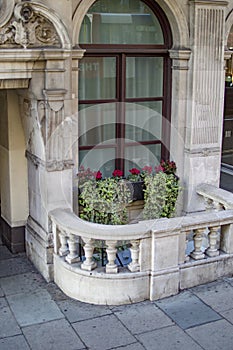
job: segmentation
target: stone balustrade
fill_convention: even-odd
[[[220,277],[232,274],[233,268],[233,211],[231,207],[231,196],[225,196],[222,190],[209,187],[199,186],[198,192],[201,196],[221,205],[227,210],[209,210],[192,215],[167,219],[148,220],[129,225],[102,225],[83,221],[68,209],[58,209],[50,212],[54,242],[54,278],[58,286],[69,296],[82,301],[97,304],[120,304],[136,302],[147,299],[154,300],[178,293],[180,290],[215,280]],[[118,266],[117,261],[117,247],[124,243],[129,247],[131,259],[127,266]],[[98,264],[94,257],[95,248],[100,241],[104,242],[107,258],[107,262],[105,266]]]
[[[202,185],[198,185],[196,190],[197,194],[198,194],[204,198],[206,210],[216,210],[233,209],[233,195],[232,193],[209,184],[200,184]]]

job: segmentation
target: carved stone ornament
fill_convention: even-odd
[[[8,23],[3,26],[0,30],[0,46],[9,48],[20,46],[26,49],[26,48],[46,46],[51,46],[60,48],[61,44],[56,30],[53,25],[49,20],[33,9],[33,5],[26,1],[16,4],[13,15]],[[0,8],[4,2],[0,0]]]
[[[5,25],[9,20],[12,14],[14,7],[14,0],[0,0],[0,27]]]

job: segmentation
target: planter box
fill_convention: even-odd
[[[144,187],[144,183],[143,181],[140,181],[136,182],[130,182],[131,186],[132,184],[133,192],[133,201],[139,200],[143,200],[144,198],[144,193],[143,189]]]

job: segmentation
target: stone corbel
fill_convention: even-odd
[[[189,62],[191,55],[191,50],[187,49],[171,49],[170,51],[169,49],[170,58],[173,60],[172,67],[173,70],[188,70],[189,68]]]
[[[50,89],[46,89],[48,90],[43,90],[43,93],[49,106],[54,112],[58,112],[59,111],[63,108],[64,104],[64,97],[67,92],[65,89],[56,89],[54,90]]]

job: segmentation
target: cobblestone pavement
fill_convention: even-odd
[[[0,244],[0,350],[61,350],[106,350],[110,349],[141,350],[202,350],[233,350],[233,277],[223,278],[217,281],[183,291],[179,295],[152,302],[148,301],[124,306],[99,306],[88,304],[73,300],[62,293],[54,283],[47,283],[28,260],[25,254],[12,255],[4,245]]]

